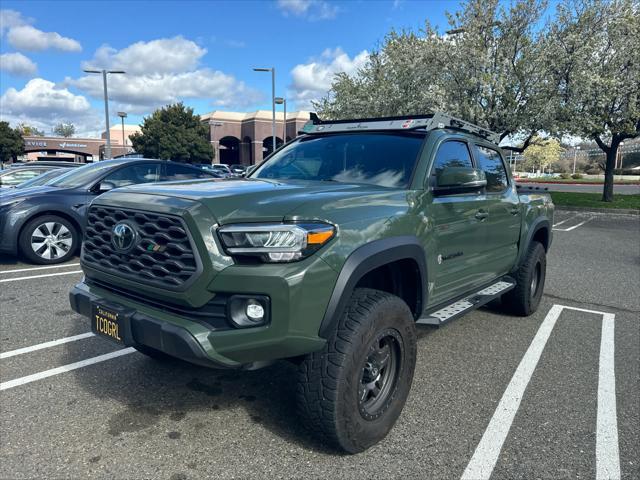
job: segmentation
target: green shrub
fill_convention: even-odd
[[[586,173],[590,175],[597,175],[602,174],[602,171],[598,168],[591,168],[586,171]]]
[[[573,179],[582,179],[583,177],[583,175],[579,173],[574,173],[576,174],[572,174],[571,177]]]
[[[571,177],[572,176],[568,173],[561,173],[560,176],[561,179],[570,179]]]

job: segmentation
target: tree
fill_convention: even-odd
[[[150,158],[168,159],[181,162],[198,163],[210,162],[213,156],[212,148],[208,138],[208,127],[202,123],[199,116],[193,114],[193,108],[185,107],[181,102],[157,110],[150,116],[145,118],[141,127],[141,133],[136,133],[130,136],[134,150]]]
[[[510,6],[501,6],[497,0],[468,0],[460,12],[449,15],[449,30],[443,35],[427,23],[421,33],[393,31],[387,35],[380,50],[372,53],[366,66],[352,76],[343,73],[336,76],[328,95],[314,105],[323,117],[342,118],[364,116],[409,115],[442,110],[497,132],[504,138],[524,140],[523,146],[511,148],[522,152],[537,131],[550,129],[553,111],[549,106],[549,83],[546,79],[540,29],[536,27],[544,11],[545,3],[541,0],[517,0]]]
[[[72,137],[75,133],[76,130],[74,125],[70,122],[65,123],[60,123],[56,125],[53,129],[53,134],[64,137]]]
[[[613,200],[614,169],[620,143],[625,139],[639,137],[640,130],[640,4],[633,0],[568,0],[558,6],[557,16],[549,27],[545,42],[549,67],[556,90],[558,131],[587,138],[593,139],[605,154],[605,178],[602,200],[608,202]]]
[[[2,121],[0,123],[0,162],[4,163],[11,161],[16,161],[17,156],[24,154],[24,142],[22,136],[18,130],[10,127],[8,122]]]
[[[531,142],[524,152],[524,161],[523,166],[527,169],[539,169],[544,172],[545,169],[558,162],[563,151],[559,141],[553,138],[549,138],[543,139],[536,136]]]
[[[38,129],[37,128],[24,123],[20,123],[16,128],[17,131],[23,136],[44,136],[44,132]]]

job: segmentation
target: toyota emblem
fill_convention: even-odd
[[[112,230],[112,243],[117,250],[121,252],[126,252],[130,250],[135,246],[136,240],[136,231],[127,223],[117,223]]]

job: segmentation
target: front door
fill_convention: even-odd
[[[486,275],[483,254],[483,244],[485,243],[486,195],[475,192],[452,195],[436,196],[431,193],[426,196],[424,209],[427,220],[431,227],[426,232],[430,240],[425,246],[430,262],[432,285],[429,285],[429,296],[428,307],[433,306],[465,292],[486,281]],[[434,159],[430,176],[435,178],[444,167],[473,167],[472,159],[467,141],[461,140],[447,140],[439,146]]]

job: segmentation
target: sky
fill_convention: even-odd
[[[97,136],[105,129],[102,76],[82,73],[84,68],[125,70],[126,74],[108,76],[111,124],[118,123],[117,111],[128,112],[127,124],[138,124],[155,109],[180,100],[200,114],[215,110],[250,111],[270,108],[271,79],[269,73],[254,73],[253,67],[276,67],[276,96],[286,96],[289,111],[311,109],[311,101],[326,94],[335,72],[353,73],[365,63],[368,53],[377,47],[392,28],[419,30],[426,20],[446,30],[446,12],[457,9],[458,1],[404,0],[364,0],[330,1],[326,0],[150,1],[18,1],[2,0],[0,14],[0,118],[13,124],[26,123],[49,133],[58,122],[73,122],[80,136]]]

